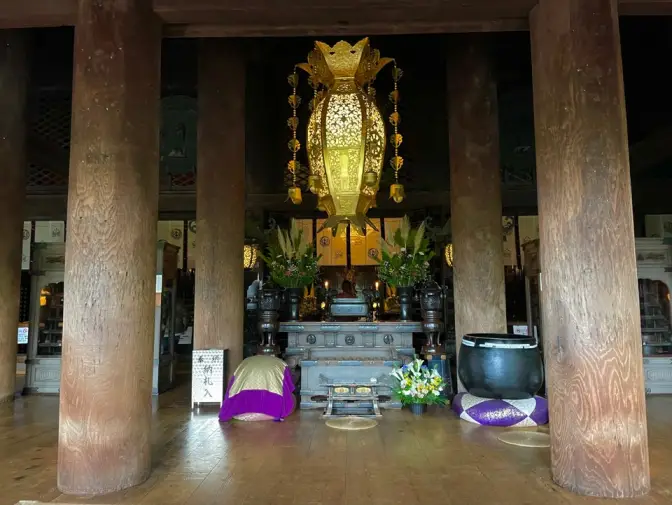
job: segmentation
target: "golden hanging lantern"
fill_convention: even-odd
[[[447,265],[448,266],[452,268],[453,266],[453,245],[449,243],[445,246],[444,251],[444,258]]]
[[[250,269],[254,268],[257,263],[258,249],[256,245],[245,244],[243,252],[243,265],[245,269]]]
[[[308,122],[306,148],[311,174],[308,181],[308,189],[318,196],[318,209],[327,211],[328,217],[321,229],[330,228],[335,233],[339,223],[345,222],[364,232],[366,225],[376,228],[365,214],[375,205],[384,163],[386,138],[385,122],[376,104],[373,83],[380,70],[394,60],[380,57],[379,51],[370,48],[368,37],[353,45],[341,40],[332,47],[320,42],[315,42],[315,48],[308,56],[308,62],[296,66],[309,74],[309,81],[314,91],[311,107],[312,112]],[[403,137],[397,132],[400,118],[397,108],[399,97],[397,84],[403,73],[395,65],[393,73],[394,90],[389,96],[395,108],[389,119],[395,133],[389,139],[395,151],[391,163],[395,176],[394,202],[401,202],[404,197],[403,185],[399,184],[397,175],[404,161],[398,153]],[[293,112],[289,124],[292,135],[289,146],[293,158],[288,166],[294,181],[288,192],[289,198],[295,203],[301,203],[300,189],[296,183],[296,156],[299,146],[296,136],[297,127],[296,110],[300,101],[296,95],[298,79],[295,71],[287,79],[293,91],[288,100]]]

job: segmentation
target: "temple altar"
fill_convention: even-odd
[[[413,346],[413,333],[422,333],[422,324],[418,322],[367,322],[363,321],[325,322],[281,322],[278,331],[288,333],[288,344],[285,354],[285,360],[292,369],[301,368],[300,400],[300,409],[326,408],[329,383],[375,383],[380,394],[379,403],[382,408],[401,408],[401,403],[392,396],[390,388],[392,384],[389,373],[393,367],[411,360],[415,352]]]

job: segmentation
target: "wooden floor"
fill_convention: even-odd
[[[125,492],[89,500],[64,496],[56,490],[57,397],[30,397],[18,399],[14,405],[0,407],[0,505],[9,505],[21,500],[33,500],[78,503],[182,505],[266,504],[383,505],[494,505],[498,504],[529,505],[598,504],[608,503],[659,505],[672,504],[672,396],[649,399],[650,446],[654,489],[650,496],[637,500],[599,500],[579,497],[558,488],[550,482],[548,449],[522,449],[497,442],[495,432],[458,421],[446,408],[415,419],[408,412],[386,411],[377,428],[356,433],[328,429],[315,411],[296,413],[283,423],[238,423],[220,426],[215,413],[196,415],[189,412],[186,387],[162,396],[156,411],[153,433],[155,470],[147,483]]]

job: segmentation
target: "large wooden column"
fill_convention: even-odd
[[[24,174],[26,169],[25,154],[25,120],[27,77],[27,61],[25,34],[19,31],[9,30],[0,30],[0,403],[13,400],[15,391],[17,343],[17,333],[19,313],[23,218],[22,211],[25,192]]]
[[[552,472],[555,483],[581,494],[605,497],[633,497],[649,491],[649,464],[631,188],[617,8],[615,0],[542,0],[531,16],[531,26],[542,283],[541,300],[550,415]]]
[[[151,0],[117,0],[102,2],[79,0],[74,51],[74,82],[65,275],[64,330],[61,385],[58,466],[58,488],[68,494],[103,494],[143,483],[150,473],[150,436],[157,224],[158,214],[158,163],[161,30],[152,10]]]
[[[243,257],[245,218],[245,62],[242,50],[236,42],[224,39],[203,39],[201,43],[199,58],[198,93],[197,204],[197,228],[194,349],[229,349],[228,375],[231,375],[243,357],[244,278]]]
[[[454,295],[456,343],[458,351],[463,334],[475,332],[506,332],[506,318],[503,253],[501,186],[497,94],[497,88],[488,49],[488,36],[473,34],[451,38],[447,77],[448,87],[449,140],[451,183],[451,226],[453,246]],[[458,378],[458,390],[464,390]]]

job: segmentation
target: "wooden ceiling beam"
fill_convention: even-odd
[[[476,20],[487,21],[526,17],[536,0],[463,0],[459,1],[433,0],[368,0],[364,2],[356,0],[287,0],[283,2],[266,0],[155,0],[155,11],[166,24],[224,24],[230,26],[238,24],[253,24],[273,26],[284,25],[316,25],[320,26],[335,25],[341,26],[378,24],[399,25],[407,23],[440,21],[438,22]]]
[[[668,197],[672,189],[672,179],[633,180],[633,200],[635,211],[640,214],[672,214],[672,200]],[[407,198],[403,204],[396,204],[390,201],[382,191],[378,196],[378,212],[404,212],[432,207],[449,207],[450,191],[414,191],[408,193]],[[24,207],[26,220],[64,220],[66,215],[67,194],[32,194],[28,193]],[[159,214],[161,219],[194,219],[196,208],[196,196],[194,192],[171,192],[165,191],[160,193],[159,202]],[[310,214],[315,211],[315,202],[307,195],[302,206],[296,206],[287,202],[285,193],[278,194],[247,194],[246,208],[258,210],[262,209],[280,212],[284,211],[299,214]],[[510,213],[535,214],[537,205],[535,189],[519,190],[510,190],[504,189],[502,193],[503,212]]]
[[[401,24],[391,25],[378,23],[345,25],[319,25],[315,24],[274,26],[254,24],[227,25],[223,24],[199,24],[165,25],[164,30],[164,37],[169,38],[249,37],[342,36],[359,36],[460,33],[528,31],[529,27],[527,19],[509,19],[507,20],[481,21],[412,22]]]
[[[672,15],[672,1],[668,0],[619,0],[619,15],[624,16],[668,16]]]
[[[369,0],[362,2],[355,0],[287,0],[283,2],[267,0],[154,0],[154,10],[166,26],[166,35],[173,37],[228,36],[289,36],[436,33],[526,30],[528,14],[537,0],[387,0]],[[0,0],[0,29],[69,26],[74,25],[77,0]],[[619,0],[621,15],[643,16],[672,15],[672,0]]]
[[[56,27],[74,25],[77,4],[77,0],[0,0],[0,29]]]
[[[28,193],[25,208],[25,220],[57,220],[64,219],[66,214],[67,194]],[[449,206],[450,195],[448,191],[416,191],[408,193],[406,200],[401,204],[395,204],[381,192],[378,196],[378,210],[392,212],[396,211],[400,212],[431,207]],[[306,194],[303,203],[300,207],[287,202],[286,193],[274,193],[272,194],[248,194],[246,198],[246,208],[251,209],[261,209],[280,212],[284,211],[298,213],[311,213],[315,211],[317,201]],[[166,219],[170,216],[180,219],[193,219],[196,211],[196,197],[195,192],[179,192],[161,191],[159,199],[159,215]],[[536,209],[536,190],[529,190],[505,190],[502,195],[504,208],[527,209]]]

